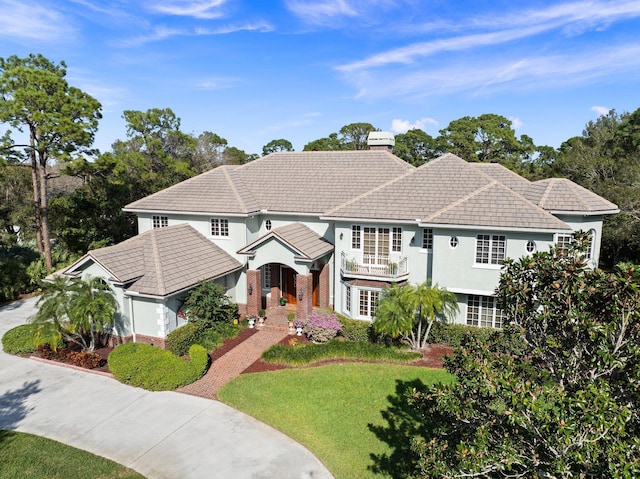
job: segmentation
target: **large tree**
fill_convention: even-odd
[[[264,145],[262,151],[262,155],[265,156],[269,154],[281,151],[286,151],[288,152],[295,151],[291,142],[285,139],[275,139]]]
[[[497,114],[483,114],[477,117],[471,117],[467,116],[453,121],[445,128],[440,130],[439,145],[440,150],[453,153],[468,161],[491,162],[497,162],[514,169],[519,169],[522,161],[528,158],[534,152],[535,148],[529,137],[517,138],[514,131],[510,120]]]
[[[436,140],[421,129],[412,129],[403,134],[399,134],[395,136],[395,146],[392,153],[415,166],[419,166],[441,155],[442,153]]]
[[[32,181],[35,229],[38,248],[44,255],[47,268],[52,268],[50,234],[48,216],[48,198],[47,193],[48,167],[51,161],[65,161],[90,151],[101,114],[101,106],[99,102],[81,90],[69,85],[65,79],[66,67],[64,61],[57,65],[41,55],[31,55],[26,58],[12,56],[6,59],[0,57],[0,122],[4,122],[17,130],[25,142],[11,142],[8,147],[15,151],[21,150],[21,160],[30,162],[32,170]]]
[[[370,123],[359,122],[349,124],[342,127],[338,133],[331,133],[328,137],[315,140],[306,144],[303,149],[305,151],[320,151],[343,150],[364,150],[369,149],[367,141],[370,132],[379,130]]]
[[[556,478],[628,478],[640,476],[640,267],[623,263],[609,272],[589,269],[584,258],[589,235],[580,233],[569,249],[554,249],[507,262],[501,276],[498,295],[511,326],[487,345],[470,339],[447,362],[447,369],[457,377],[455,384],[434,386],[422,391],[409,391],[408,402],[428,424],[412,442],[419,477],[469,477],[492,478],[523,477]]]

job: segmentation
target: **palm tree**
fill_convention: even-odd
[[[117,307],[113,292],[109,286],[100,278],[94,277],[83,281],[77,282],[74,286],[68,315],[70,320],[70,332],[78,337],[83,344],[83,350],[95,351],[96,333],[103,333],[106,327],[113,326]],[[88,336],[89,344],[85,343]]]
[[[113,292],[109,286],[100,278],[93,278],[69,282],[65,277],[59,277],[46,286],[43,294],[37,303],[39,309],[31,321],[37,325],[35,329],[35,339],[39,344],[47,343],[55,350],[60,340],[77,343],[84,351],[94,351],[96,344],[96,334],[104,332],[105,328],[114,324],[117,307]]]
[[[382,291],[376,311],[373,327],[377,333],[385,334],[395,338],[399,337],[408,343],[413,350],[420,350],[426,347],[430,331],[435,320],[440,318],[445,320],[457,312],[458,308],[456,296],[452,293],[436,285],[432,286],[428,280],[417,286],[405,285],[401,287],[395,285]]]

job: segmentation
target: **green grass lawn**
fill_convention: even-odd
[[[380,439],[369,429],[368,424],[385,427],[389,425],[380,414],[390,406],[388,396],[396,394],[397,381],[406,382],[418,380],[425,384],[452,381],[453,377],[443,370],[399,365],[359,363],[344,363],[312,368],[279,370],[271,372],[241,375],[223,387],[218,393],[218,398],[227,404],[247,413],[287,434],[308,448],[327,466],[337,479],[374,478],[385,477],[368,469],[373,463],[371,455],[391,454],[393,448]]]
[[[6,431],[0,431],[0,479],[63,479],[72,478],[95,479],[144,479],[143,475],[107,459],[45,438],[29,434]]]

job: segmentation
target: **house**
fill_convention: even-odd
[[[211,279],[223,285],[244,314],[256,314],[260,308],[278,307],[282,298],[295,308],[298,318],[306,317],[314,307],[331,307],[349,317],[371,321],[380,291],[393,283],[420,283],[429,279],[457,295],[460,311],[454,321],[481,327],[501,327],[503,318],[494,296],[504,258],[518,257],[570,241],[573,230],[591,231],[590,265],[598,265],[603,217],[618,212],[617,206],[564,178],[531,182],[498,164],[470,163],[450,153],[415,168],[392,154],[393,135],[378,131],[370,135],[370,151],[278,152],[241,166],[221,166],[125,206],[125,211],[137,214],[139,235],[115,246],[92,251],[66,270],[67,275],[104,277],[115,289],[120,308],[116,331],[120,336],[161,344],[168,333],[182,324],[178,312],[185,293],[199,281]]]

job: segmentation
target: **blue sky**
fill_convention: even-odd
[[[435,136],[454,119],[494,112],[512,120],[517,133],[530,135],[536,143],[558,147],[562,141],[581,133],[584,125],[612,107],[621,112],[640,108],[640,0],[552,2],[545,1],[343,0],[146,0],[57,0],[45,1],[0,0],[0,57],[41,53],[54,62],[67,62],[69,83],[95,96],[103,104],[103,116],[94,146],[107,152],[114,140],[127,138],[122,111],[170,107],[182,121],[182,131],[195,134],[211,130],[248,153],[261,153],[262,146],[273,139],[286,138],[300,151],[307,142],[326,136],[353,122],[368,122],[381,129],[400,133],[416,126]]]

